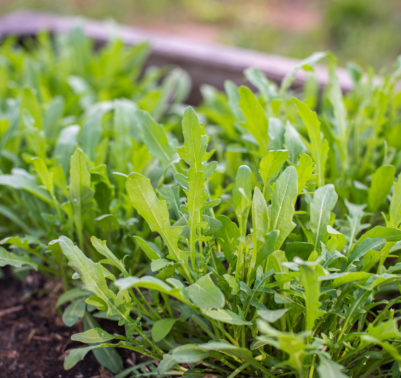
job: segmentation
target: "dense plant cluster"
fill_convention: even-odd
[[[397,323],[400,315],[401,182],[398,176],[401,157],[401,92],[397,84],[401,76],[400,63],[391,75],[379,79],[350,65],[355,88],[344,97],[337,82],[334,57],[318,52],[295,68],[311,71],[311,79],[296,99],[290,91],[295,69],[277,86],[255,69],[246,70],[245,76],[257,91],[227,81],[224,93],[206,85],[202,90],[204,101],[197,111],[182,105],[189,86],[185,72],[150,69],[139,77],[146,52],[145,44],[127,50],[117,39],[95,54],[90,43],[78,30],[53,42],[43,33],[32,51],[16,49],[12,40],[1,47],[1,99],[0,214],[2,219],[0,265],[12,265],[18,274],[28,266],[63,282],[65,291],[58,301],[65,324],[72,325],[82,318],[85,331],[72,338],[90,345],[70,351],[64,363],[67,370],[93,350],[100,363],[122,376],[203,376],[208,373],[224,376],[398,376],[401,357],[401,334]],[[320,94],[313,76],[313,64],[322,59],[329,60],[330,84]],[[144,357],[140,363],[126,370],[115,348],[129,349]],[[116,333],[104,331],[98,324],[103,317],[116,322]]]

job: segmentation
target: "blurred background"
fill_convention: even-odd
[[[331,50],[339,57],[339,61],[342,65],[351,60],[363,66],[372,66],[376,68],[388,68],[394,63],[397,56],[401,54],[401,0],[0,0],[0,13],[4,14],[11,11],[24,8],[41,11],[80,15],[96,19],[113,19],[119,22],[166,34],[180,35],[204,42],[214,42],[254,49],[281,55],[302,58],[317,50]]]

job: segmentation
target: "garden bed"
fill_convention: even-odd
[[[3,20],[2,28],[26,40],[23,48],[8,38],[1,47],[0,126],[0,207],[1,231],[0,266],[38,270],[53,283],[36,274],[28,275],[26,287],[16,283],[16,290],[36,290],[26,301],[10,301],[2,312],[11,330],[10,340],[20,340],[11,323],[17,321],[30,348],[40,341],[61,342],[53,348],[56,356],[65,355],[64,368],[72,369],[93,354],[102,366],[119,375],[204,377],[209,374],[233,377],[262,376],[305,377],[393,375],[400,373],[401,349],[400,315],[401,243],[401,127],[401,95],[397,86],[401,76],[401,62],[380,82],[356,65],[348,66],[353,87],[348,93],[332,54],[316,53],[301,62],[276,60],[277,69],[266,70],[273,59],[248,52],[210,46],[191,46],[186,42],[120,29],[121,39],[106,41],[105,24],[87,22],[83,28],[72,28],[71,19],[44,15],[17,14]],[[55,317],[53,295],[42,296],[42,290],[59,295],[56,310],[63,312],[62,321],[72,328],[71,344],[62,337],[70,335]],[[197,108],[187,107],[190,80],[185,70],[170,67],[179,64],[188,70],[198,92],[192,92],[190,100]],[[9,345],[7,355],[19,360],[19,350]],[[54,316],[54,328],[43,328],[49,321],[45,315]],[[139,38],[149,38],[151,50],[146,44],[136,44]],[[23,311],[39,310],[30,320]],[[148,62],[170,64],[155,68]],[[244,64],[262,68],[248,68],[240,74]],[[47,27],[54,35],[37,31]],[[317,64],[328,62],[328,71]],[[246,78],[249,86],[239,85]],[[20,368],[13,360],[11,368]]]
[[[111,377],[111,375],[105,368],[101,367],[92,355],[69,371],[64,371],[63,362],[67,350],[77,344],[70,340],[72,334],[81,330],[79,326],[71,328],[65,326],[60,315],[55,310],[55,306],[61,287],[53,282],[45,279],[42,275],[35,273],[29,274],[24,283],[13,277],[9,270],[5,270],[5,277],[0,279],[0,290],[1,294],[0,309],[0,375],[6,377],[41,377],[45,378],[62,377],[80,378],[89,377]]]

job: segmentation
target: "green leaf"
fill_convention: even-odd
[[[206,175],[204,162],[208,142],[208,138],[205,133],[204,127],[200,123],[195,113],[192,108],[187,108],[183,116],[182,126],[184,137],[184,146],[178,150],[180,155],[190,166],[188,174],[187,208],[188,209],[190,233],[190,252],[192,269],[196,270],[196,256],[195,245],[199,237],[195,236],[202,220],[202,215],[204,206],[207,199],[207,195],[205,190],[206,184]]]
[[[134,236],[134,238],[136,242],[146,255],[147,256],[149,260],[156,260],[161,258],[162,256],[160,251],[157,246],[153,243],[149,242],[138,236]]]
[[[325,170],[328,153],[329,149],[327,140],[323,141],[321,135],[320,122],[316,113],[310,109],[307,105],[295,98],[293,100],[297,107],[298,112],[304,123],[306,127],[310,141],[307,146],[309,150],[316,165],[316,169],[318,178],[318,187],[324,186],[325,174]]]
[[[102,122],[103,112],[94,112],[87,119],[82,126],[79,138],[79,144],[82,149],[87,156],[93,161],[95,158],[95,154],[96,148],[99,144],[101,140],[102,128]]]
[[[239,282],[236,280],[234,276],[228,274],[224,274],[223,276],[232,291],[231,293],[234,295],[238,294],[240,287]]]
[[[229,80],[228,80],[224,82],[224,88],[227,95],[227,99],[228,105],[232,113],[235,117],[236,120],[240,122],[244,122],[245,120],[240,108],[238,105],[240,100],[240,97],[237,85],[231,81]]]
[[[63,323],[70,327],[71,327],[79,320],[84,316],[86,309],[86,304],[84,299],[79,298],[75,300],[69,305],[67,307],[64,311],[62,317]]]
[[[164,354],[163,358],[159,366],[159,373],[166,373],[170,368],[176,364],[184,364],[195,363],[203,360],[208,357],[209,353],[203,350],[197,345],[187,344],[175,348],[168,354]]]
[[[268,134],[268,120],[264,111],[261,105],[253,93],[249,88],[243,86],[238,89],[240,97],[239,102],[239,106],[246,121],[241,124],[252,134],[259,146],[260,152],[263,156],[266,153],[268,146],[269,139]]]
[[[278,174],[281,168],[284,163],[288,158],[288,151],[284,150],[276,150],[274,151],[268,151],[266,155],[264,156],[260,162],[259,171],[264,184],[265,189],[264,191],[266,194],[266,189],[269,185],[271,180]]]
[[[192,107],[189,107],[185,110],[182,122],[182,127],[184,139],[184,146],[177,151],[184,161],[192,167],[195,167],[196,170],[201,170],[208,143],[208,136],[206,135],[204,126],[200,124],[197,116]]]
[[[149,179],[138,173],[131,173],[127,179],[126,188],[132,205],[146,221],[152,230],[159,233],[168,247],[169,253],[169,258],[177,261],[187,259],[183,252],[178,247],[178,242],[181,228],[170,225],[170,218],[167,206],[166,201],[158,199]]]
[[[68,370],[72,368],[80,361],[84,359],[88,352],[98,348],[106,348],[111,346],[114,344],[96,344],[98,345],[93,345],[86,347],[81,348],[71,349],[65,358],[64,363],[64,370]]]
[[[398,351],[397,348],[388,342],[384,342],[380,340],[369,335],[363,334],[361,337],[362,345],[371,344],[377,344],[386,352],[395,360],[399,362],[401,361],[401,356]]]
[[[273,193],[272,204],[270,210],[270,224],[269,231],[276,230],[280,232],[278,239],[276,243],[276,248],[279,249],[287,237],[295,227],[295,223],[292,221],[295,210],[294,207],[298,192],[297,187],[297,173],[295,167],[289,166],[284,170],[276,181]]]
[[[331,227],[332,226],[328,226],[327,229],[329,236],[329,238],[326,244],[327,249],[331,252],[334,251],[343,251],[347,241],[345,235]]]
[[[235,179],[235,185],[233,191],[233,206],[238,218],[241,218],[249,209],[251,205],[252,191],[252,173],[249,167],[245,165],[241,165],[238,169]]]
[[[151,268],[152,272],[156,272],[169,266],[174,266],[174,262],[171,262],[173,261],[162,258],[160,259],[156,259],[151,261]]]
[[[368,252],[373,249],[374,250],[378,251],[382,249],[383,248],[386,241],[384,238],[366,238],[361,242],[357,244],[351,252],[348,257],[348,260],[349,264],[350,264],[358,260],[362,257]]]
[[[321,277],[320,276],[320,280],[333,280],[333,287],[339,287],[353,281],[365,281],[372,276],[372,274],[367,272],[344,272],[342,273],[334,273]]]
[[[92,350],[97,347],[95,344],[95,346],[91,346],[82,348],[71,349],[65,358],[64,363],[64,370],[68,370],[72,368],[80,361],[84,359],[88,352]]]
[[[227,260],[231,262],[234,257],[234,253],[239,243],[240,232],[237,225],[233,222],[227,217],[223,215],[221,215],[216,219],[221,222],[222,226],[216,233],[215,235]]]
[[[91,294],[87,291],[80,288],[75,288],[68,290],[61,294],[57,301],[56,306],[57,307],[59,307],[66,303],[74,300],[78,298],[87,297]]]
[[[384,203],[393,183],[395,174],[395,167],[391,165],[385,165],[380,167],[373,173],[372,178],[371,185],[368,192],[368,204],[370,209],[375,212]]]
[[[306,333],[300,334],[295,334],[292,332],[282,332],[277,330],[265,321],[259,320],[258,323],[258,327],[261,332],[267,336],[259,336],[258,339],[265,344],[272,345],[282,350],[290,356],[287,360],[282,363],[287,364],[297,370],[299,376],[302,376],[303,361],[306,355],[305,351],[306,347],[305,339]],[[278,343],[274,340],[277,339]]]
[[[151,331],[152,339],[156,342],[158,342],[162,340],[167,336],[178,319],[166,318],[167,319],[162,319],[158,320],[154,323]]]
[[[93,295],[86,298],[85,301],[88,305],[93,306],[98,310],[101,311],[107,311],[107,306],[105,302],[97,296]],[[87,316],[87,313],[86,314]]]
[[[251,82],[260,92],[267,103],[278,94],[275,93],[277,92],[276,87],[274,83],[269,81],[266,77],[258,68],[254,67],[249,67],[244,72],[246,79]]]
[[[37,172],[43,185],[44,185],[51,196],[53,197],[54,193],[54,172],[50,171],[43,160],[43,159],[37,157],[32,159],[32,163],[36,172]]]
[[[287,122],[284,138],[284,147],[288,150],[289,154],[289,160],[293,163],[297,162],[300,155],[302,156],[304,152],[306,152],[307,148],[302,140],[301,136],[295,127],[291,123]]]
[[[310,156],[306,154],[302,154],[300,157],[299,162],[297,169],[298,183],[298,194],[301,194],[307,183],[310,179],[312,179],[314,169],[313,168],[313,162]]]
[[[80,245],[82,245],[83,239],[82,231],[83,225],[83,217],[85,212],[87,212],[93,195],[93,192],[90,186],[91,181],[89,171],[87,167],[87,159],[82,150],[78,148],[71,157],[70,170],[70,186],[69,188],[73,211],[73,217]]]
[[[212,351],[225,354],[231,357],[239,358],[245,361],[249,361],[253,359],[252,352],[248,349],[237,346],[224,342],[211,341],[203,344],[199,344],[200,348],[207,351]]]
[[[32,259],[27,256],[21,256],[14,253],[11,253],[5,250],[4,248],[0,247],[0,266],[3,267],[8,265],[19,268],[23,266],[29,266],[36,270],[38,269],[38,264],[33,261]]]
[[[141,134],[141,138],[149,150],[152,155],[159,159],[164,166],[169,166],[177,158],[175,150],[170,144],[168,140],[167,135],[163,127],[155,122],[152,118],[148,113],[141,110],[136,110],[135,113],[136,123],[140,126]]]
[[[254,243],[254,248],[257,249],[259,248],[260,244],[263,244],[265,240],[265,236],[268,230],[268,210],[266,202],[259,188],[255,186],[254,193],[252,203],[252,219]]]
[[[318,278],[318,274],[317,267],[316,263],[308,263],[302,262],[300,266],[301,277],[301,281],[304,288],[304,297],[306,310],[305,321],[305,330],[313,330],[314,324],[318,317],[322,315],[320,308],[321,304],[319,300],[320,296],[320,282]]]
[[[53,157],[59,161],[62,167],[65,174],[67,174],[69,170],[70,164],[70,160],[71,156],[76,148],[78,135],[80,128],[78,125],[72,125],[61,130],[59,137],[57,140],[55,148],[53,153]]]
[[[268,129],[269,138],[268,149],[271,150],[281,150],[284,146],[284,142],[285,130],[286,132],[283,122],[278,118],[270,117],[269,120],[269,131]]]
[[[224,295],[220,289],[215,285],[213,281],[210,277],[210,275],[206,275],[197,280],[196,282],[187,288],[187,292],[192,302],[197,306],[203,310],[208,310],[214,308],[218,309],[224,307],[225,301]]]
[[[53,206],[53,202],[48,192],[38,185],[38,184],[34,177],[24,170],[14,168],[11,175],[0,175],[0,185],[7,186],[11,188],[23,190],[37,197],[41,200]]]
[[[218,309],[213,309],[203,310],[203,313],[207,316],[213,319],[224,323],[236,325],[250,325],[253,323],[244,319],[239,315],[229,310],[227,310],[220,308],[216,308]]]
[[[79,272],[81,279],[87,290],[91,292],[98,297],[107,307],[107,314],[110,316],[118,315],[121,319],[122,322],[130,323],[131,321],[128,314],[128,309],[120,308],[118,304],[116,296],[113,291],[109,289],[107,285],[105,273],[110,274],[106,269],[98,263],[95,263],[84,255],[80,249],[73,244],[71,240],[64,236],[61,236],[58,240],[58,242],[64,255],[68,258],[69,264]]]
[[[123,368],[123,361],[117,351],[115,347],[106,347],[104,348],[97,348],[92,351],[95,357],[100,364],[105,367],[109,370],[114,373],[120,372]],[[88,331],[94,329],[99,329],[99,325],[90,313],[86,313],[83,319],[84,330]],[[101,330],[98,333],[103,337],[108,337],[112,336],[114,338],[111,334],[110,336],[104,334],[105,331]]]
[[[391,339],[401,339],[401,334],[398,328],[397,321],[396,319],[389,319],[389,320],[381,322],[375,325],[369,324],[367,330],[369,335],[376,338],[381,341]]]
[[[401,175],[399,175],[396,182],[394,182],[392,195],[390,204],[389,213],[390,215],[388,223],[387,221],[387,226],[396,228],[400,225],[401,221]]]
[[[0,239],[0,244],[7,245],[9,245],[13,247],[16,247],[23,250],[31,252],[33,250],[30,246],[30,244],[35,244],[42,245],[39,240],[32,235],[28,235],[24,237],[17,236],[13,236],[7,237],[1,240]]]
[[[132,137],[139,142],[141,141],[141,128],[140,124],[135,122],[136,120],[135,116],[136,116],[137,107],[135,103],[124,99],[120,99],[113,102],[114,113],[113,126],[113,140],[110,145],[110,158],[111,162],[116,169],[121,172],[129,172],[127,165],[132,157],[133,143]]]
[[[321,358],[317,369],[319,374],[320,378],[346,378],[349,377],[342,372],[344,368],[343,366],[333,361],[325,359],[326,358]]]
[[[163,81],[160,88],[162,93],[161,94],[161,100],[158,105],[156,109],[153,110],[153,113],[156,119],[160,118],[168,109],[171,103],[182,103],[187,97],[190,90],[191,85],[191,81],[188,73],[184,70],[178,67],[171,70],[166,76]]]
[[[296,72],[301,69],[308,71],[313,70],[312,66],[319,62],[321,60],[327,57],[330,54],[326,52],[315,52],[306,58],[298,62],[286,75],[282,81],[280,91],[283,95],[290,88],[292,84],[295,79]]]
[[[71,340],[89,344],[101,343],[109,341],[114,339],[115,337],[107,332],[100,328],[93,328],[86,331],[72,335]]]
[[[14,224],[21,228],[24,232],[28,234],[32,232],[29,226],[24,222],[20,216],[21,216],[21,214],[17,214],[13,211],[8,206],[0,205],[0,215],[4,216],[5,218],[9,220]]]
[[[253,361],[252,354],[248,349],[239,347],[228,343],[211,341],[207,343],[195,345],[196,344],[189,344],[177,347],[168,354],[165,354],[159,368],[159,373],[166,373],[173,365],[181,363],[195,363],[204,360],[209,356],[209,352],[221,353],[235,359],[240,359],[244,361]]]
[[[384,238],[386,241],[391,242],[395,242],[401,240],[401,230],[394,228],[379,226],[377,226],[373,228],[364,233],[360,238],[358,242],[358,244],[360,243],[367,238]]]
[[[290,308],[283,308],[285,309],[271,310],[261,310],[257,311],[257,314],[264,320],[270,323],[273,323],[282,318],[289,309]]]
[[[337,75],[336,66],[334,60],[330,65],[329,71],[330,79],[330,83],[328,91],[328,98],[333,108],[334,115],[336,122],[336,133],[339,138],[339,148],[342,159],[344,165],[343,169],[348,169],[347,164],[348,164],[347,149],[347,139],[348,135],[347,131],[347,111],[344,104],[342,93]]]
[[[46,136],[48,140],[53,140],[56,136],[59,130],[60,119],[64,112],[65,102],[64,97],[55,97],[51,102],[48,107],[43,119],[43,128]]]
[[[140,278],[134,277],[129,277],[117,280],[114,284],[122,290],[126,290],[133,287],[145,288],[148,289],[158,291],[176,298],[182,302],[191,305],[191,303],[185,299],[181,289],[172,287],[161,280],[157,278],[150,276],[144,276]]]
[[[107,247],[106,242],[99,239],[93,236],[90,239],[93,246],[100,254],[106,258],[105,262],[104,263],[112,265],[119,269],[122,272],[128,274],[126,270],[123,262],[115,256],[113,252]]]
[[[26,110],[34,120],[34,126],[39,129],[42,129],[43,125],[42,118],[42,114],[40,106],[36,96],[32,90],[28,88],[24,88],[22,91],[21,102],[21,115],[23,115]]]
[[[338,197],[333,185],[329,184],[316,190],[314,194],[310,209],[310,222],[311,228],[315,236],[314,247],[316,249],[320,247],[320,242],[325,240],[324,239],[327,234],[327,228],[330,218],[331,213],[337,201]]]
[[[314,250],[314,245],[310,243],[306,242],[288,242],[286,245],[285,250],[285,254],[288,260],[291,261],[298,257],[304,260],[308,260],[308,259],[310,255]]]

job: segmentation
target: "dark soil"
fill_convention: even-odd
[[[10,275],[6,270],[5,275],[0,281],[0,377],[24,378],[39,377],[55,377],[82,378],[97,377],[106,378],[111,377],[110,373],[99,365],[91,353],[71,370],[67,371],[63,370],[63,361],[67,350],[78,345],[70,340],[71,334],[81,331],[80,327],[72,328],[66,327],[55,310],[56,294],[61,288],[51,282],[46,280],[38,274],[30,274],[24,284]]]

